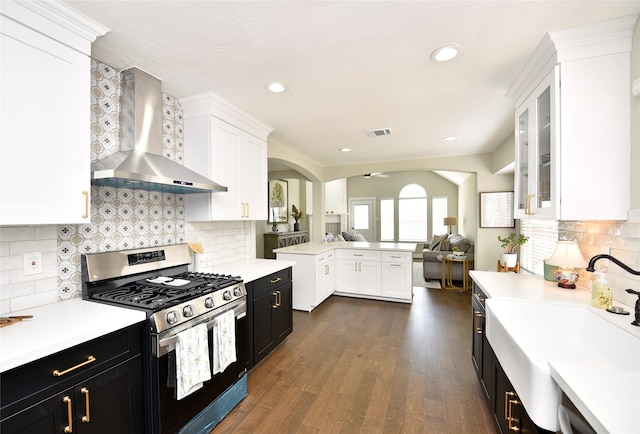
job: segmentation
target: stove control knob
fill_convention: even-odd
[[[167,323],[170,324],[174,324],[178,322],[178,315],[176,311],[169,311],[166,316]]]
[[[193,316],[194,313],[191,305],[186,305],[183,309],[183,316],[187,318]]]
[[[226,290],[223,294],[223,299],[227,301],[231,300],[232,296],[230,291]]]
[[[213,308],[214,306],[214,302],[212,297],[207,297],[204,303],[206,308]]]
[[[240,296],[242,295],[242,291],[241,291],[240,287],[235,287],[233,291],[234,295],[236,296]]]

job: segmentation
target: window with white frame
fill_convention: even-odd
[[[444,196],[438,196],[432,198],[432,233],[440,235],[447,234],[449,230],[448,226],[444,225],[444,218],[448,216],[448,197]]]
[[[524,219],[520,219],[520,233],[529,237],[529,241],[520,247],[520,267],[532,273],[540,275],[544,275],[544,260],[549,258],[553,253],[557,244],[558,236],[558,221],[554,220]]]
[[[380,199],[380,237],[381,241],[391,241],[395,240],[394,229],[395,229],[394,208],[394,199]]]
[[[423,241],[427,240],[427,194],[422,186],[415,184],[409,184],[402,188],[399,194],[398,208],[399,216],[399,241]]]

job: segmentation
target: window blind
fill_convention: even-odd
[[[520,232],[529,237],[529,241],[520,248],[520,267],[534,274],[543,275],[544,271],[544,260],[550,257],[555,249],[558,238],[558,221],[554,220],[520,219]]]

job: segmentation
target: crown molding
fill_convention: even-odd
[[[639,15],[632,15],[610,20],[599,22],[564,30],[548,32],[542,39],[520,74],[505,95],[517,101],[530,93],[532,83],[538,83],[556,65],[563,62],[572,61],[620,53],[626,53],[631,52],[633,32]]]
[[[110,29],[67,5],[59,1],[43,0],[12,0],[17,4],[22,6],[77,35],[91,42],[95,41],[97,37],[105,35]]]
[[[237,108],[211,91],[207,91],[202,93],[185,97],[179,99],[185,118],[201,115],[212,115],[241,129],[259,138],[266,140],[273,129],[245,112]]]

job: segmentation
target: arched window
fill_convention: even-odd
[[[427,240],[427,194],[423,187],[417,184],[408,184],[402,188],[399,194],[398,215],[399,213],[399,241],[418,241],[422,242]]]

